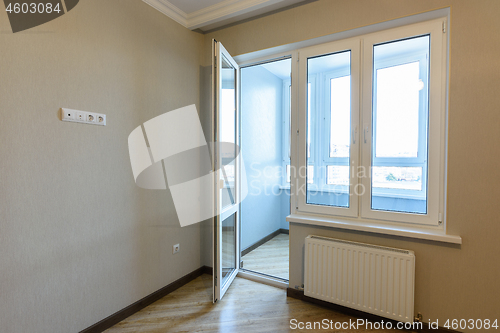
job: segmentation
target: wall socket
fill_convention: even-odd
[[[175,244],[174,246],[173,244],[172,252],[173,254],[177,254],[180,250],[180,244]]]
[[[89,112],[74,110],[65,108],[61,108],[61,121],[75,122],[95,125],[106,126],[106,114],[101,114]]]

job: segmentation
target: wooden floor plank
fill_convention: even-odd
[[[280,234],[242,257],[244,264],[243,268],[246,269],[282,278],[288,280],[289,278],[289,234]]]
[[[324,318],[336,322],[344,322],[358,319],[328,309],[293,298],[286,297],[286,291],[281,289],[240,278],[236,278],[224,297],[217,304],[212,304],[212,277],[208,275],[203,275],[107,330],[106,333],[161,333],[170,332],[174,333],[187,332],[243,332],[247,333],[278,332],[332,332],[328,330],[290,330],[290,320],[294,318],[303,322],[321,322]],[[338,330],[338,332],[393,332],[397,330]]]

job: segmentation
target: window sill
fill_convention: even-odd
[[[290,214],[286,219],[288,222],[320,226],[342,229],[360,231],[378,234],[398,236],[440,242],[456,244],[462,244],[462,239],[460,236],[452,235],[447,235],[444,231],[438,230],[432,230],[408,226],[399,226],[380,223],[381,224],[376,224],[358,221],[345,221],[329,217],[325,217],[314,215],[302,214]]]

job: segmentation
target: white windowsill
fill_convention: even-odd
[[[359,221],[344,221],[334,218],[311,215],[300,213],[302,214],[291,214],[285,219],[289,222],[328,227],[342,229],[360,231],[386,235],[390,235],[427,240],[441,242],[456,244],[462,244],[462,238],[459,236],[446,234],[440,230],[432,230],[408,226],[399,226],[383,224],[382,221],[380,224],[370,223]]]

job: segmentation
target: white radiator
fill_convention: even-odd
[[[305,259],[304,294],[311,297],[392,319],[403,322],[413,322],[414,316],[414,292],[415,258],[413,251],[378,246],[310,235],[305,240]]]

